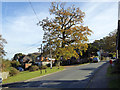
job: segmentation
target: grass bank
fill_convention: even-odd
[[[120,90],[120,73],[116,73],[114,72],[116,68],[115,69],[116,66],[113,67],[109,66],[107,72],[107,76],[109,79],[109,85],[108,83],[109,88],[119,88]]]
[[[46,70],[47,71],[46,74],[44,69],[43,71],[42,69],[42,73],[41,75],[40,70],[38,71],[31,72],[27,71],[21,72],[18,74],[14,76],[10,77],[9,77],[5,80],[2,81],[2,84],[11,83],[16,82],[23,81],[37,77],[49,74],[55,72],[64,70],[65,69],[61,66],[59,70],[57,67],[53,67],[52,69],[48,68]]]

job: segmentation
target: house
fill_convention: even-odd
[[[20,58],[20,63],[29,63],[33,60],[28,56],[26,55]]]
[[[51,63],[51,59],[54,64],[55,60],[56,59],[47,58],[49,57],[44,57],[41,55],[37,56],[37,57],[35,61],[36,64],[41,65],[46,65]]]
[[[37,56],[35,62],[40,62],[44,60],[44,56],[43,58],[42,55],[38,55],[40,56]]]
[[[25,55],[21,57],[19,61],[21,64],[25,69],[32,65],[31,61],[32,63],[32,60],[29,56]]]
[[[25,63],[24,66],[25,70],[26,69],[33,64],[31,63]]]
[[[42,62],[42,65],[46,65],[51,64],[51,60],[53,64],[55,63],[55,59],[46,57]]]

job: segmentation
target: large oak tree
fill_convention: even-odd
[[[91,35],[91,31],[92,32],[88,27],[83,25],[83,20],[85,16],[85,13],[80,10],[79,7],[77,9],[74,5],[66,8],[65,3],[57,3],[53,2],[52,1],[51,6],[49,9],[50,14],[54,16],[54,18],[50,19],[48,18],[44,19],[37,24],[43,27],[44,32],[44,36],[43,38],[46,42],[46,46],[48,46],[48,48],[51,44],[51,48],[54,54],[54,56],[53,56],[56,60],[60,60],[61,56],[65,59],[67,60],[69,58],[74,57],[78,58],[79,56],[77,52],[76,53],[76,49],[79,49],[81,55],[83,50],[87,50],[88,46],[87,44],[88,40],[88,36]]]

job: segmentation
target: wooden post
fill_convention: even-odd
[[[117,38],[118,42],[117,40],[118,44],[118,48],[117,46],[118,54],[118,58],[120,58],[120,20],[118,20],[118,34],[117,32],[118,36],[117,35],[118,39]]]
[[[117,57],[120,58],[120,2],[118,2],[118,23],[117,36],[117,40],[116,44],[117,48]]]

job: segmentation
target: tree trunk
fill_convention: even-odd
[[[58,70],[60,67],[60,60],[58,60]]]
[[[63,41],[65,41],[65,30],[62,35],[63,39],[62,42],[62,47],[63,49],[65,47],[65,43],[64,45]]]

